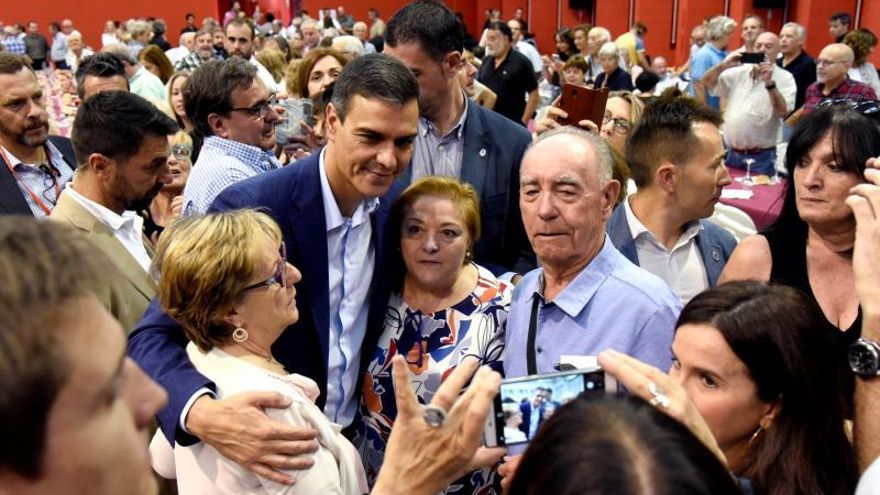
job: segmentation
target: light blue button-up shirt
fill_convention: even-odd
[[[342,215],[328,181],[325,165],[325,148],[319,156],[319,168],[327,236],[329,288],[329,349],[327,379],[327,395],[324,413],[332,421],[343,426],[351,424],[357,408],[354,392],[361,382],[359,376],[361,352],[366,330],[369,307],[369,291],[373,277],[376,252],[372,239],[371,215],[379,205],[378,198],[366,199],[359,204],[350,218]]]
[[[209,136],[205,138],[197,160],[193,167],[184,190],[184,215],[202,214],[206,212],[213,201],[225,188],[250,177],[282,167],[271,151],[263,151],[258,147],[215,136]]]
[[[620,254],[606,235],[604,245],[598,254],[552,302],[543,301],[543,272],[540,268],[528,273],[515,289],[508,321],[504,367],[506,377],[527,376],[527,338],[533,298],[540,297],[535,344],[536,367],[539,373],[553,372],[562,355],[595,355],[606,349],[614,349],[664,370],[668,370],[671,363],[671,347],[676,321],[681,309],[681,301],[661,279],[636,266]]]

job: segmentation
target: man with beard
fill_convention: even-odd
[[[155,294],[149,275],[151,253],[143,233],[143,219],[136,213],[146,208],[164,185],[172,181],[167,162],[169,151],[168,137],[179,129],[174,121],[146,100],[129,92],[109,91],[99,93],[84,101],[78,112],[73,125],[73,143],[80,165],[74,180],[65,188],[49,219],[68,224],[85,234],[95,247],[106,255],[120,271],[123,281],[115,281],[101,302],[120,321],[127,332],[133,328]]]
[[[497,99],[494,110],[509,119],[526,126],[533,115],[538,102],[538,85],[533,66],[527,57],[512,49],[512,32],[509,26],[502,22],[494,22],[489,25],[486,35],[487,45],[487,54],[478,74],[478,80],[497,94]]]
[[[184,87],[184,104],[187,115],[200,135],[206,137],[184,190],[184,215],[205,213],[215,197],[227,187],[242,180],[282,167],[272,152],[276,143],[274,126],[281,118],[276,107],[277,99],[258,76],[257,68],[237,55],[227,60],[208,62],[194,72]],[[229,33],[233,33],[235,20],[228,25]]]
[[[175,67],[175,71],[193,71],[201,65],[214,57],[214,52],[212,43],[213,39],[211,28],[204,27],[196,33],[195,40],[194,49],[191,53],[180,60]]]
[[[281,85],[276,84],[271,74],[257,59],[254,55],[254,46],[255,30],[253,25],[248,20],[236,19],[229,23],[225,28],[226,40],[226,47],[227,51],[231,57],[239,57],[247,61],[257,69],[257,75],[266,87],[272,92],[283,92],[285,88]]]
[[[48,137],[49,126],[43,91],[34,73],[28,66],[22,56],[9,53],[0,53],[0,152],[4,165],[0,167],[0,214],[32,215],[38,218],[45,218],[54,208],[63,185],[71,180],[77,163],[69,140],[59,136]]]
[[[411,165],[401,175],[400,182],[407,184],[427,175],[441,175],[454,177],[472,185],[479,196],[482,232],[473,252],[474,260],[499,275],[507,272],[526,273],[536,266],[533,252],[523,229],[519,207],[519,172],[522,156],[531,141],[531,135],[525,128],[471,102],[463,93],[458,75],[463,60],[464,30],[452,11],[441,3],[428,0],[418,0],[410,3],[396,12],[388,22],[385,33],[385,52],[403,62],[417,77],[420,89],[420,117]]]

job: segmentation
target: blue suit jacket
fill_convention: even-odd
[[[737,243],[735,238],[727,231],[711,222],[700,220],[703,229],[696,237],[696,243],[706,270],[709,287],[717,285],[717,281],[727,261],[730,257]],[[624,208],[621,204],[614,211],[611,218],[605,227],[613,244],[625,257],[638,266],[639,262],[637,251],[626,216]]]
[[[463,132],[464,146],[460,180],[472,185],[480,198],[481,222],[481,236],[474,249],[474,260],[499,275],[509,270],[523,274],[537,267],[536,259],[523,227],[519,204],[519,183],[520,165],[525,151],[531,142],[531,135],[525,128],[490,110],[469,101]],[[406,187],[412,180],[411,166],[406,168],[397,181]]]
[[[522,422],[519,427],[519,428],[525,435],[528,440],[532,440],[533,438],[529,433],[532,408],[531,399],[526,402],[520,404],[520,409],[522,416]],[[539,416],[536,431],[540,428],[544,420],[543,416],[544,412],[543,404],[539,407],[538,412]]]
[[[302,281],[298,284],[296,298],[299,320],[285,330],[273,346],[273,354],[289,371],[307,376],[316,381],[321,392],[316,404],[323,409],[327,391],[327,375],[329,319],[327,238],[317,153],[285,168],[256,176],[229,187],[216,198],[210,211],[223,211],[249,207],[260,207],[278,222],[287,248],[288,261],[302,272]],[[195,392],[204,387],[213,388],[213,384],[191,366],[184,349],[187,341],[179,325],[162,311],[155,299],[129,338],[129,355],[152,377],[168,391],[169,403],[158,415],[160,425],[169,442],[177,441],[185,445],[198,441],[180,429],[178,422],[185,404]],[[374,349],[381,331],[389,292],[385,277],[374,276],[369,294],[370,310],[362,349]],[[372,238],[376,251],[374,275],[384,274],[383,242],[389,207],[387,200],[382,199],[372,218],[373,233]],[[360,368],[363,373],[371,353],[363,352]]]

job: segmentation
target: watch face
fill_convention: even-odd
[[[853,372],[861,376],[877,376],[880,358],[876,348],[869,343],[858,341],[849,348],[849,360],[850,366]]]

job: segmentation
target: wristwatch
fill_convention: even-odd
[[[768,85],[765,85],[765,87],[768,91],[771,90],[775,89],[777,86],[775,82],[772,83]]]
[[[864,378],[871,378],[880,376],[880,345],[876,342],[864,338],[860,338],[850,345],[848,352],[848,359],[851,370],[857,375]]]

